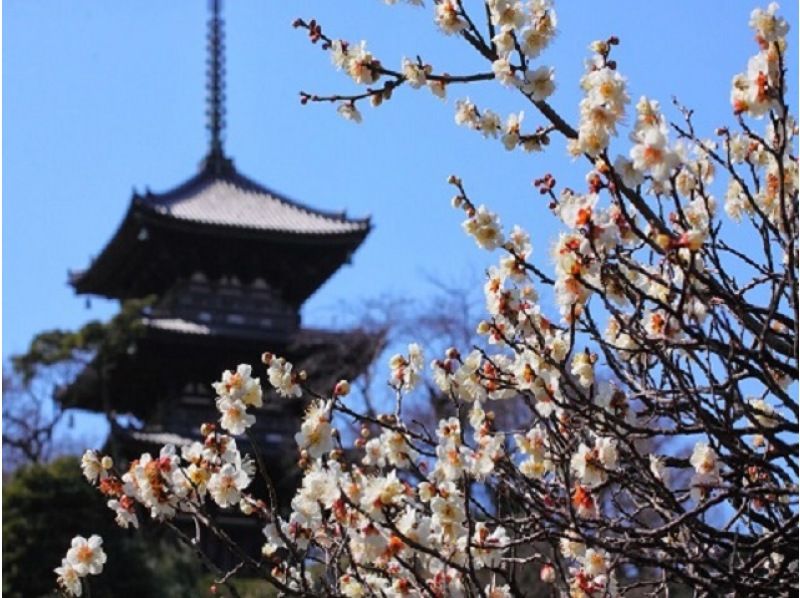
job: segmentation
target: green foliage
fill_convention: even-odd
[[[53,569],[60,564],[73,536],[97,533],[103,537],[108,560],[102,574],[90,578],[92,596],[139,596],[173,598],[196,595],[196,585],[201,572],[192,555],[170,539],[140,532],[123,530],[115,524],[112,511],[106,507],[104,498],[82,478],[78,459],[70,457],[59,459],[47,465],[33,465],[21,468],[3,486],[3,596],[9,598],[46,596],[53,595],[57,580]]]
[[[40,333],[34,337],[26,353],[12,357],[13,368],[27,383],[35,377],[40,368],[77,360],[82,356],[95,356],[110,363],[114,356],[126,352],[131,344],[139,335],[143,328],[141,317],[143,311],[154,302],[154,296],[139,300],[128,300],[123,303],[120,312],[107,322],[91,321],[75,331],[51,330]]]

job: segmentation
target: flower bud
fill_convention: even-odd
[[[252,504],[248,501],[242,497],[239,504],[241,512],[245,515],[250,515],[254,512],[254,508]]]
[[[487,321],[483,320],[479,322],[479,323],[476,330],[478,334],[487,334],[491,329],[490,325]]]
[[[334,390],[334,396],[347,396],[350,392],[350,383],[346,380],[342,379],[335,385]]]
[[[214,433],[215,427],[215,423],[203,423],[200,428],[201,435],[206,437]]]
[[[460,209],[463,204],[463,197],[460,195],[455,195],[451,200],[451,204],[453,208]]]
[[[101,466],[106,470],[111,469],[113,466],[113,459],[109,456],[104,456],[101,461]]]
[[[556,580],[556,573],[555,569],[553,565],[549,563],[545,563],[541,568],[540,573],[540,577],[541,581],[548,584],[553,584]]]
[[[268,352],[264,352],[261,357],[262,362],[266,365],[270,365],[271,364],[273,359],[274,359],[274,355],[272,353]]]
[[[447,180],[447,183],[453,185],[457,185],[461,183],[461,182],[460,178],[455,175],[450,175]]]

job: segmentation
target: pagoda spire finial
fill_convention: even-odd
[[[223,148],[223,133],[225,126],[225,100],[224,77],[225,73],[224,54],[225,46],[224,39],[223,20],[221,16],[221,8],[222,0],[210,0],[211,16],[209,22],[208,36],[207,89],[207,125],[210,135],[210,144],[208,154],[204,166],[218,174],[230,168],[230,160],[226,158]]]

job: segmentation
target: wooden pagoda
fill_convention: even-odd
[[[223,149],[224,112],[223,97],[223,42],[219,0],[214,0],[210,23],[208,104],[210,147],[197,175],[163,193],[134,194],[121,224],[97,258],[85,270],[70,274],[70,283],[78,294],[94,295],[121,300],[152,297],[152,304],[141,316],[141,330],[129,350],[110,363],[92,363],[60,397],[65,404],[108,413],[112,423],[112,440],[123,457],[133,457],[146,450],[155,451],[166,442],[181,445],[199,438],[199,424],[217,419],[211,382],[225,369],[234,369],[240,363],[252,363],[257,376],[260,356],[266,350],[286,357],[308,372],[310,383],[330,389],[339,377],[358,377],[382,344],[382,335],[354,330],[343,332],[302,328],[300,309],[306,299],[351,258],[370,230],[370,221],[317,210],[287,198],[239,173]],[[251,430],[279,479],[291,479],[281,473],[281,460],[295,461],[297,454],[293,439],[304,404],[298,400],[282,400],[268,393],[264,408],[256,412],[257,424]],[[136,424],[121,425],[123,413],[135,416]]]

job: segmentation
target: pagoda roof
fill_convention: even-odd
[[[211,280],[233,275],[243,281],[263,278],[293,305],[299,306],[342,265],[347,262],[371,229],[370,218],[348,218],[344,213],[316,210],[265,187],[238,173],[228,158],[208,162],[200,173],[174,188],[162,193],[134,194],[126,214],[114,235],[86,270],[70,273],[69,282],[79,294],[92,294],[121,299],[163,294],[176,279],[200,272]]]
[[[133,201],[137,207],[163,217],[191,223],[265,231],[302,236],[333,235],[351,235],[355,233],[364,233],[370,229],[370,218],[350,219],[342,212],[332,212],[313,209],[267,188],[240,174],[232,166],[218,173],[214,173],[211,168],[205,168],[198,174],[177,187],[160,194],[148,192],[142,196],[135,195]]]

